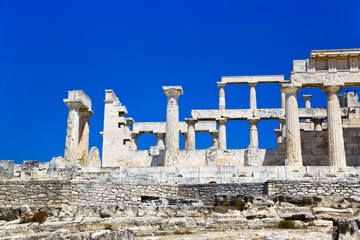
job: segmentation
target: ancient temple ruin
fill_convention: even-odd
[[[346,92],[339,97],[340,90],[347,87],[360,87],[359,63],[360,59],[360,49],[348,49],[344,50],[331,50],[311,51],[309,59],[293,61],[293,69],[289,80],[285,80],[283,75],[255,76],[224,76],[217,84],[219,91],[219,109],[193,110],[188,118],[179,121],[179,98],[183,93],[182,86],[164,86],[163,90],[167,98],[166,122],[136,122],[126,108],[112,90],[105,90],[105,100],[104,127],[101,133],[103,138],[102,155],[102,167],[139,166],[248,166],[257,167],[287,165],[292,171],[303,172],[307,166],[330,166],[336,171],[345,171],[347,167],[360,165],[360,105],[357,92]],[[82,91],[69,91],[69,97],[63,101],[69,106],[69,113],[65,151],[65,160],[77,162],[82,166],[88,166],[87,159],[89,136],[89,118],[92,114],[90,98]],[[226,123],[235,120],[246,120],[249,124],[250,137],[248,149],[227,149]],[[281,108],[257,109],[256,85],[269,83],[279,83],[282,91],[277,94],[281,100]],[[250,105],[248,109],[226,109],[225,89],[234,84],[248,84],[250,93]],[[257,124],[264,120],[277,120],[280,128],[273,130],[277,137],[277,149],[259,149]],[[299,108],[297,94],[301,88],[319,88],[327,94],[327,108],[312,108],[310,103],[311,95],[304,95],[305,108]],[[137,150],[137,138],[142,134],[153,134],[157,137],[156,145],[147,150]],[[195,149],[195,136],[197,132],[207,132],[213,137],[212,145],[207,149]],[[179,133],[185,137],[185,150],[179,150]]]

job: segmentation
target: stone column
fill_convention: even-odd
[[[217,82],[217,86],[219,87],[219,110],[225,110],[225,89],[226,83],[222,82]]]
[[[282,139],[284,141],[286,138],[286,119],[279,119],[279,122]]]
[[[257,125],[259,121],[259,119],[249,119],[247,120],[250,125],[250,143],[249,147],[251,146],[257,148],[258,148],[258,132]]]
[[[73,162],[77,162],[78,147],[79,143],[80,135],[80,107],[84,105],[83,104],[79,102],[73,101],[69,101],[65,102],[69,108],[68,118],[67,125],[67,132],[64,157],[66,161]]]
[[[212,147],[218,148],[219,147],[218,136],[218,132],[216,131],[214,132],[209,132],[212,137]]]
[[[251,83],[248,83],[248,84],[250,88],[250,109],[257,109],[256,93],[255,85],[256,87],[257,83],[255,82]]]
[[[187,150],[188,148],[188,136],[187,132],[181,132],[182,136],[183,134],[184,142],[184,149]]]
[[[85,110],[87,111],[81,111],[79,112],[80,118],[80,133],[77,158],[78,161],[81,166],[87,166],[86,162],[89,150],[89,119],[91,115],[92,117],[93,112],[91,111]]]
[[[320,131],[324,130],[322,128],[322,124],[324,120],[325,119],[319,118],[313,118],[311,119],[314,124],[314,131]]]
[[[142,134],[135,133],[131,133],[131,141],[130,146],[131,150],[136,151],[137,149],[137,138]]]
[[[341,168],[346,167],[346,162],[344,142],[343,131],[341,116],[341,112],[339,98],[338,94],[342,87],[335,85],[331,85],[329,86],[325,86],[321,89],[327,93],[327,104],[328,134],[328,138],[329,160],[329,166],[335,166]]]
[[[306,109],[310,109],[311,107],[310,99],[312,98],[312,95],[303,95],[302,97],[305,102],[305,107]],[[306,119],[306,122],[311,122],[311,119]]]
[[[286,96],[285,92],[281,91],[281,108],[285,109]]]
[[[197,122],[197,120],[195,119],[190,118],[186,118],[185,121],[187,124],[187,150],[194,150],[196,149],[195,140],[195,125]]]
[[[166,126],[166,146],[164,166],[174,166],[178,164],[179,159],[179,128],[178,124],[179,120],[179,112],[178,99],[179,95],[183,94],[181,86],[164,86],[163,89],[164,92],[167,96],[167,103]]]
[[[279,144],[283,142],[281,131],[282,130],[276,129],[274,131],[275,135],[276,133],[277,140],[277,144]]]
[[[218,124],[218,141],[219,149],[225,150],[226,148],[226,124],[228,120],[225,118],[218,118],[216,120]]]
[[[301,88],[293,85],[287,85],[283,84],[282,88],[286,95],[285,113],[286,117],[286,144],[288,165],[294,169],[299,168],[303,166],[301,148],[301,144],[300,131],[298,110],[297,93]]]
[[[155,133],[154,135],[156,136],[157,140],[157,147],[159,147],[161,149],[165,149],[165,141],[164,143],[165,138],[165,134],[163,133]]]

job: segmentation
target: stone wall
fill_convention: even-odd
[[[322,181],[318,180],[300,181],[295,180],[287,181],[273,181],[269,180],[267,183],[268,194],[271,195],[308,195],[327,196],[348,197],[353,196],[360,195],[360,180],[344,180]]]
[[[59,181],[47,181],[0,181],[0,206],[17,206],[25,204],[34,205],[58,205],[62,204],[73,205],[95,205],[100,203],[105,204],[122,204],[141,203],[141,196],[158,197],[171,197],[177,195],[177,186],[173,185],[158,185],[120,184],[107,182],[73,181],[67,181],[63,180]]]
[[[179,197],[190,199],[197,199],[201,200],[204,204],[209,205],[213,205],[215,202],[215,194],[227,194],[250,195],[263,195],[267,193],[266,187],[266,183],[242,183],[240,184],[182,184],[178,185],[178,193]]]

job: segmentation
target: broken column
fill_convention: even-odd
[[[346,162],[344,142],[343,131],[341,116],[341,112],[338,92],[342,89],[342,86],[334,85],[323,86],[322,90],[327,93],[327,107],[328,129],[328,138],[329,160],[329,166],[335,166],[341,168],[346,167]]]
[[[225,118],[219,118],[215,120],[218,122],[218,148],[224,150],[226,149],[226,124],[228,120]]]
[[[179,128],[178,124],[179,120],[179,113],[178,98],[183,92],[181,86],[164,86],[163,89],[164,92],[167,96],[167,103],[166,126],[166,146],[164,166],[176,166],[179,162]]]
[[[66,161],[72,162],[76,162],[83,165],[82,166],[86,163],[87,152],[85,155],[83,151],[88,151],[89,135],[89,130],[88,119],[93,113],[91,109],[91,101],[89,97],[81,90],[68,91],[68,98],[63,100],[69,108],[69,111],[67,125],[67,132],[64,157]]]
[[[157,141],[156,139],[157,145],[158,148],[163,150],[164,148],[165,150],[165,134],[163,133],[154,133],[155,137],[156,135]]]
[[[297,93],[301,88],[292,84],[282,84],[282,91],[284,91],[286,95],[285,113],[286,117],[286,145],[288,165],[295,169],[303,166],[302,158],[301,145],[300,133],[299,118],[298,110]]]
[[[187,124],[187,150],[194,150],[196,149],[195,144],[195,125],[197,122],[197,120],[195,119],[190,118],[186,118],[185,121]]]
[[[217,86],[219,87],[219,110],[225,110],[225,89],[226,83],[222,82],[217,82]]]

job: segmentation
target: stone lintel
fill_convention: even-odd
[[[284,75],[260,75],[256,76],[223,76],[222,78],[222,82],[229,84],[240,84],[259,83],[278,83],[284,81]]]
[[[183,91],[181,86],[163,86],[163,90],[166,95],[169,96],[178,96],[183,94]]]
[[[310,53],[310,58],[321,58],[338,57],[343,57],[356,56],[360,56],[360,49],[336,49],[332,50],[312,50]]]
[[[73,91],[68,91],[68,98],[63,100],[69,107],[69,104],[76,103],[80,103],[83,105],[82,108],[86,108],[90,110],[91,110],[91,99],[87,96],[83,90],[71,90]]]

